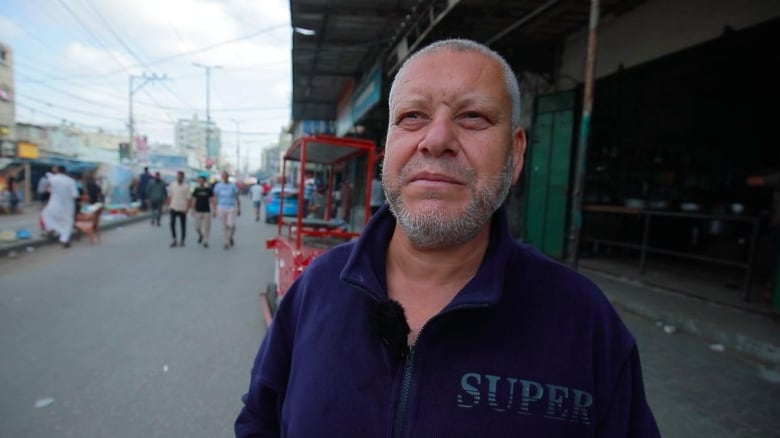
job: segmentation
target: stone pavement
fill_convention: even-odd
[[[599,285],[613,304],[617,307],[659,323],[671,331],[680,331],[697,336],[712,343],[722,344],[725,349],[741,352],[756,360],[780,368],[780,315],[770,311],[758,313],[715,303],[698,298],[644,285],[640,282],[610,275],[595,270],[581,269],[580,271]]]
[[[664,438],[780,437],[780,323],[777,315],[770,312],[758,314],[645,285],[639,282],[593,270],[579,270],[599,285],[616,308],[637,340],[642,361],[646,394]]]

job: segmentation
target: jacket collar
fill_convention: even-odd
[[[363,290],[379,301],[387,301],[386,261],[387,249],[397,221],[386,204],[374,214],[353,247],[345,266],[340,275],[340,279]],[[482,305],[494,305],[501,297],[505,274],[512,250],[512,240],[509,234],[505,208],[502,206],[492,215],[490,239],[485,255],[477,272],[445,309],[459,306]]]

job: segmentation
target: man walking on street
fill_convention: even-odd
[[[193,214],[195,222],[195,229],[198,234],[198,243],[203,244],[204,248],[208,248],[208,242],[210,233],[211,213],[215,209],[214,202],[214,193],[212,188],[206,184],[206,177],[201,174],[198,178],[198,187],[193,190],[190,202],[190,206],[193,210]]]
[[[148,184],[146,190],[146,198],[151,210],[151,224],[153,225],[160,226],[160,222],[162,211],[162,207],[167,197],[167,189],[165,184],[162,180],[159,172],[156,172],[154,178]]]
[[[50,232],[54,232],[58,234],[60,243],[66,248],[70,248],[70,237],[73,230],[75,216],[76,212],[75,208],[77,199],[79,194],[75,181],[61,170],[58,166],[52,166],[52,173],[48,175],[50,195],[48,202],[46,206],[41,213],[41,218],[45,231]]]
[[[180,246],[185,246],[186,228],[186,216],[189,208],[190,194],[190,187],[184,180],[184,171],[178,171],[176,180],[168,187],[168,193],[167,204],[170,210],[170,226],[173,240],[169,247],[177,247],[177,237],[175,223],[177,217],[179,218],[181,233],[181,239],[178,244]]]
[[[260,217],[260,209],[264,190],[259,181],[258,180],[255,184],[250,187],[250,193],[252,202],[255,209],[255,221],[259,223]]]
[[[227,250],[230,247],[234,246],[234,238],[236,223],[236,216],[240,216],[240,206],[239,191],[234,183],[229,182],[229,177],[227,171],[223,171],[221,175],[222,180],[213,187],[217,207],[214,216],[218,216],[222,227],[223,237],[223,249]]]
[[[141,203],[141,210],[147,210],[148,207],[147,202],[146,189],[148,185],[152,178],[149,172],[148,167],[144,167],[144,171],[140,176],[137,185],[137,196]]]

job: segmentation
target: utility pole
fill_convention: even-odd
[[[144,73],[141,75],[129,75],[128,91],[129,111],[128,121],[129,137],[129,157],[134,159],[134,128],[133,105],[133,95],[145,85],[151,81],[165,80],[167,79],[167,75],[158,76],[157,74],[148,75]],[[135,79],[140,79],[142,80],[137,86],[133,83]]]
[[[231,119],[236,125],[236,174],[237,176],[240,170],[240,121],[235,119]]]
[[[211,130],[210,107],[210,73],[212,69],[219,69],[223,67],[219,65],[206,65],[198,63],[193,63],[194,66],[205,69],[206,75],[206,115],[207,119],[206,124],[206,146],[207,158],[215,158],[215,161],[219,161],[220,156],[219,152],[216,153],[216,157],[211,157],[209,148],[211,143]]]

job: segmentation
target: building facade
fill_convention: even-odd
[[[15,135],[14,131],[15,111],[14,74],[13,52],[9,46],[0,41],[0,156],[15,156]]]
[[[181,119],[176,122],[174,137],[175,146],[187,156],[188,166],[195,168],[206,168],[212,165],[218,165],[220,155],[221,143],[221,131],[215,123],[211,122],[210,127],[207,122],[200,120],[196,114],[190,119]]]

